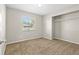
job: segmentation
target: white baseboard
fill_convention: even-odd
[[[43,38],[44,38],[51,40],[49,38],[45,37],[37,37],[35,38],[25,39],[17,41],[6,43],[6,45],[15,43],[23,41],[36,39]],[[63,39],[59,38],[55,38],[57,39],[65,41],[76,44],[79,44],[79,42],[75,42],[68,40]]]
[[[6,44],[6,45],[16,43],[23,41],[30,40],[42,38],[43,37],[37,37],[33,38],[25,39],[20,39],[20,40],[7,43]]]
[[[66,39],[56,38],[57,39],[68,42],[76,44],[79,44],[79,42],[71,41]]]

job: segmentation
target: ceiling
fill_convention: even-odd
[[[18,9],[29,12],[41,15],[46,15],[52,13],[54,14],[58,12],[59,11],[63,11],[75,5],[76,4],[40,4],[42,5],[38,4],[7,4],[7,7]]]

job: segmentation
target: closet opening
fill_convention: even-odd
[[[52,33],[53,31],[52,35],[53,39],[60,39],[61,38],[61,34],[62,30],[60,29],[62,29],[61,26],[62,28],[61,21],[63,15],[58,15],[53,17],[52,18],[52,31],[53,29]]]

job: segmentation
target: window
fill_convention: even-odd
[[[27,16],[22,16],[22,22],[24,29],[28,29],[33,27],[33,19],[32,21],[31,17]]]
[[[23,30],[29,30],[33,29],[33,21],[31,17],[29,16],[22,16],[22,22]]]

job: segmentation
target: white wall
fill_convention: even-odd
[[[26,12],[19,10],[15,9],[7,8],[7,41],[8,45],[10,43],[12,43],[25,40],[33,39],[42,37],[42,24],[43,26],[42,21],[42,16],[34,14],[27,12]],[[30,16],[33,20],[34,18],[34,30],[29,31],[25,31],[21,30],[23,29],[21,22],[21,17],[24,16]]]
[[[45,21],[43,25],[44,26],[46,27],[43,27],[44,35],[44,37],[50,39],[50,41],[53,37],[53,34],[51,33],[54,33],[54,25],[53,27],[52,23],[53,25],[52,20],[53,22],[52,18],[53,16],[60,15],[74,11],[79,10],[79,5],[75,5],[68,8],[66,8],[62,11],[63,10],[56,10],[58,11],[54,13],[50,12],[52,13],[44,16],[43,17],[43,21]]]
[[[6,27],[5,29],[6,25],[5,27],[6,14],[6,10],[5,5],[0,5],[0,16],[1,14],[0,23],[0,29],[3,29],[1,30],[0,31],[0,41],[6,41],[6,34],[5,36],[6,32],[5,34]],[[5,42],[2,44],[0,44],[0,54],[4,54],[5,50]]]
[[[63,19],[59,19],[57,20],[58,22],[55,23],[57,23],[56,26],[57,24],[56,28],[57,28],[55,31],[57,32],[55,33],[56,37],[57,38],[67,41],[79,44],[79,25],[78,27],[79,23],[79,11],[76,12],[72,12],[74,13],[64,15],[62,18]],[[43,17],[43,21],[45,21],[44,24],[45,27],[43,28],[44,30],[44,37],[49,38],[47,39],[51,39],[54,38],[52,33],[54,33],[53,29],[54,31],[54,29],[53,22],[51,22],[55,19],[52,19],[53,16],[60,15],[70,12],[71,9],[71,11],[74,10],[72,11],[77,10],[79,9],[75,7],[76,8],[70,8],[69,12],[68,9],[66,11],[58,13],[46,15]],[[62,22],[59,22],[60,20]],[[78,5],[77,7],[79,7]],[[52,24],[52,25],[51,26],[51,24]],[[60,29],[59,30],[59,28],[60,28]],[[61,31],[60,32],[60,30],[61,30]],[[58,20],[59,20],[59,21],[58,21]]]
[[[63,11],[58,12],[54,14],[51,14],[43,16],[43,23],[42,20],[42,16],[34,14],[31,13],[18,10],[9,8],[7,8],[7,43],[11,43],[19,41],[31,39],[35,38],[44,37],[48,39],[52,40],[53,36],[52,34],[55,32],[53,32],[54,28],[52,24],[52,17],[57,15],[67,13],[75,10],[79,10],[78,9],[79,6],[77,6],[73,8],[68,9],[70,10],[67,9],[62,12]],[[28,15],[32,17],[34,20],[35,18],[36,25],[35,27],[36,29],[32,31],[27,32],[29,31],[22,31],[22,26],[20,22],[20,17],[24,15],[27,15],[28,17]],[[68,27],[67,25],[67,23],[69,22],[63,22],[60,24],[63,24],[62,30],[63,28],[62,32],[62,35],[61,37],[59,33],[58,35],[58,39],[60,37],[62,39],[66,40],[67,41],[78,42],[76,38],[76,40],[70,38],[66,39],[65,38],[65,37],[68,38],[64,35],[67,33],[63,33],[63,32],[67,31],[65,32],[70,32],[64,29],[68,29],[66,27],[66,25],[68,28],[69,24]],[[76,18],[73,16],[77,16],[74,14],[70,16],[66,15],[65,14],[64,19],[68,18],[69,20],[69,17],[73,17]],[[70,34],[69,34],[69,35],[73,36]],[[43,27],[43,32],[42,30]],[[76,14],[78,14],[77,12]],[[69,27],[70,28],[72,26]]]
[[[43,19],[43,37],[48,39],[52,40],[52,18],[49,16],[44,16]]]
[[[1,39],[0,40],[4,40],[5,42],[5,24],[6,14],[6,10],[5,5],[0,5],[0,12],[2,20],[2,24],[0,26],[2,25],[2,33],[0,33],[1,34],[0,37],[1,37],[3,38]],[[2,35],[3,36],[1,36],[1,35]]]

